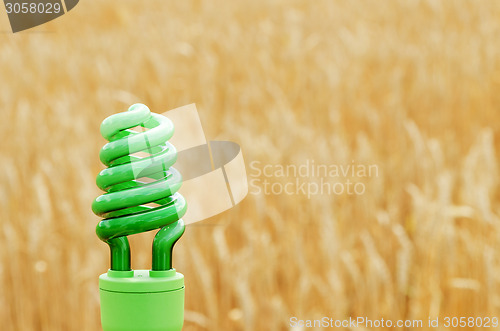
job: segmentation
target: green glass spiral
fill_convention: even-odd
[[[95,214],[104,218],[97,226],[96,231],[98,237],[109,245],[111,252],[111,270],[124,271],[131,271],[130,248],[127,236],[160,228],[153,242],[153,253],[152,270],[168,270],[172,268],[172,250],[174,245],[184,232],[185,227],[181,217],[185,214],[187,207],[185,199],[178,193],[182,180],[180,173],[172,166],[177,158],[177,151],[168,141],[174,133],[174,126],[169,119],[159,114],[151,113],[148,107],[142,104],[134,104],[125,112],[112,115],[104,120],[101,125],[101,134],[109,142],[100,150],[100,160],[108,167],[99,173],[96,180],[97,186],[107,192],[93,200],[92,209]],[[142,132],[137,132],[133,127],[143,127]]]

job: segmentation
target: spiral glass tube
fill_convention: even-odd
[[[95,214],[104,218],[97,226],[96,231],[98,237],[109,245],[111,252],[111,271],[131,271],[130,247],[127,236],[160,228],[153,242],[153,253],[152,270],[157,271],[172,269],[172,248],[183,233],[185,228],[181,217],[185,214],[187,206],[183,197],[178,193],[182,180],[180,173],[172,166],[177,158],[176,149],[168,141],[174,133],[174,126],[169,119],[159,114],[151,113],[148,107],[142,104],[134,104],[125,112],[112,115],[103,121],[100,130],[103,137],[109,141],[100,151],[100,160],[108,167],[99,173],[96,180],[97,186],[107,192],[93,200],[92,209]],[[142,127],[141,133],[131,128]]]

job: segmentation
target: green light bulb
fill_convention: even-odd
[[[100,160],[108,167],[99,173],[96,180],[97,186],[106,192],[94,200],[92,208],[95,214],[104,218],[97,226],[96,231],[98,237],[109,245],[111,252],[111,266],[107,273],[100,276],[101,320],[104,331],[173,331],[182,329],[184,304],[184,276],[172,269],[172,251],[174,245],[184,232],[185,227],[181,217],[186,213],[187,205],[184,198],[178,193],[182,180],[180,173],[172,167],[177,158],[177,151],[168,141],[174,133],[173,123],[167,118],[151,112],[145,105],[135,104],[126,112],[113,115],[105,119],[101,126],[101,135],[109,141],[100,151]],[[160,228],[153,242],[152,270],[131,270],[130,248],[127,236]]]

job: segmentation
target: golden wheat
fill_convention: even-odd
[[[362,179],[367,192],[357,195],[249,195],[239,206],[204,223],[190,226],[175,249],[175,268],[186,275],[186,330],[287,330],[290,316],[302,318],[364,316],[375,319],[424,319],[430,316],[498,316],[500,312],[500,203],[498,155],[500,144],[500,2],[494,1],[249,1],[107,1],[83,1],[67,15],[30,31],[16,34],[0,33],[0,324],[3,330],[91,331],[100,330],[97,276],[108,268],[108,249],[93,233],[98,219],[90,210],[90,202],[100,193],[93,182],[101,167],[97,154],[104,141],[97,132],[102,119],[140,101],[158,113],[195,101],[208,138],[237,141],[242,147],[247,166],[254,160],[266,164],[300,164],[309,159],[321,164],[349,164],[353,161],[378,165],[379,176]],[[132,238],[133,268],[148,268],[150,234]],[[7,15],[0,15],[1,30],[8,31]]]

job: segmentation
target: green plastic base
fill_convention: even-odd
[[[172,269],[167,271],[152,271],[146,270],[124,271],[115,271],[111,270],[99,277],[99,283],[101,303],[101,322],[104,331],[178,331],[182,329],[184,316],[184,276]]]

